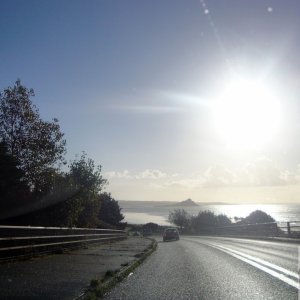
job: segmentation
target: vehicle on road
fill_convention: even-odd
[[[165,229],[165,230],[163,234],[163,240],[164,242],[170,240],[178,240],[180,239],[178,230],[175,228],[169,228]]]

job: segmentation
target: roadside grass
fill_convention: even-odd
[[[91,280],[89,289],[85,295],[84,300],[96,300],[101,298],[118,283],[127,277],[131,273],[141,264],[145,261],[147,257],[151,255],[157,248],[157,243],[155,239],[151,239],[152,242],[149,247],[138,255],[134,255],[138,259],[131,264],[130,266],[128,262],[122,264],[123,268],[116,270],[108,270],[105,274],[103,278],[99,279],[95,278]]]

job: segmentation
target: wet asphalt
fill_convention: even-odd
[[[272,242],[237,239],[193,237],[181,237],[181,241],[165,242],[159,241],[157,250],[133,274],[107,294],[105,299],[128,299],[132,300],[139,299],[243,299],[268,299],[281,300],[298,299],[298,288],[292,286],[281,280],[244,261],[234,257],[235,253],[243,253],[259,261],[268,261],[271,266],[275,265],[279,268],[283,268],[292,272],[297,272],[298,264],[298,251],[299,245]],[[223,247],[232,251],[233,255],[231,255],[215,247]]]

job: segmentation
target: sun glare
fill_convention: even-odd
[[[214,117],[214,121],[217,133],[226,143],[228,147],[248,149],[261,149],[272,141],[280,129],[281,123],[281,112],[279,99],[269,86],[258,81],[252,80],[244,80],[238,79],[231,82],[226,86],[216,102],[213,109]]]

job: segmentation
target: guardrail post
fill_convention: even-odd
[[[291,234],[291,231],[290,222],[287,222],[287,229],[288,235],[290,238]]]

